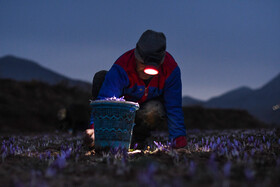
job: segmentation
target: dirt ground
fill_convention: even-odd
[[[65,133],[58,133],[18,135],[0,135],[0,186],[144,186],[243,186],[280,186],[280,133],[279,129],[258,129],[252,130],[241,129],[237,130],[228,130],[212,131],[188,130],[188,146],[184,149],[175,150],[171,148],[165,133],[155,133],[150,139],[145,149],[139,150],[132,145],[133,150],[127,151],[119,149],[113,149],[107,152],[96,152],[85,147],[82,140],[82,134],[72,135]]]

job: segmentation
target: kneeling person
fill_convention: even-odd
[[[166,39],[163,33],[147,30],[141,36],[134,49],[128,51],[118,58],[109,71],[101,71],[95,74],[93,81],[92,99],[102,99],[115,96],[120,97],[124,96],[125,100],[136,102],[140,103],[140,108],[136,113],[135,126],[133,132],[133,142],[141,142],[150,135],[150,131],[167,122],[170,140],[174,143],[174,148],[181,148],[187,145],[186,135],[186,131],[182,109],[182,93],[181,76],[179,66],[170,54],[166,50]],[[94,129],[86,130],[88,142],[94,143]]]

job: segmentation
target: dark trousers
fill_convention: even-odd
[[[140,144],[144,143],[145,139],[151,135],[151,131],[158,130],[166,130],[167,128],[167,124],[166,115],[163,103],[161,98],[157,98],[145,102],[141,104],[139,110],[136,111],[135,122],[136,125],[134,126],[132,140],[132,145],[136,143]],[[92,100],[95,100],[97,97],[104,80],[107,72],[106,70],[103,70],[96,73],[93,78],[92,85]]]

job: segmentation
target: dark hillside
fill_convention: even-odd
[[[88,106],[90,94],[74,87],[70,88],[62,84],[52,85],[36,81],[26,82],[21,82],[5,79],[0,79],[0,131],[3,132],[15,131],[20,132],[27,131],[51,131],[56,129],[58,125],[58,120],[57,115],[59,110],[63,108],[68,108],[73,105],[78,106],[81,110],[85,111],[82,118],[88,121],[89,117],[89,108]]]
[[[80,89],[74,87],[70,88],[62,84],[52,85],[37,81],[25,82],[19,82],[12,80],[4,79],[0,79],[0,132],[28,132],[53,131],[57,129],[60,125],[69,127],[69,125],[74,129],[82,130],[86,128],[88,124],[90,111],[89,103],[90,93],[81,91]],[[222,109],[207,109],[200,107],[184,107],[183,110],[187,129],[221,129],[244,128],[253,128],[266,127],[263,123],[257,120],[244,110]],[[65,120],[59,121],[58,118],[64,118]],[[65,112],[62,111],[67,111],[65,119]],[[167,130],[167,127],[162,128]]]
[[[183,107],[185,122],[187,129],[223,129],[258,128],[266,128],[269,126],[268,125],[258,120],[247,112],[246,110],[230,109],[209,109],[198,106],[193,106],[195,107]]]

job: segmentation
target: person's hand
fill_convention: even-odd
[[[185,147],[187,144],[187,140],[185,136],[180,136],[176,138],[173,143],[174,143],[173,148],[177,149]]]
[[[84,139],[83,137],[84,145],[88,146],[92,148],[94,145],[94,129],[87,129],[84,133]]]

